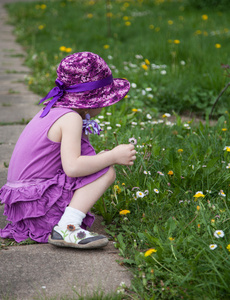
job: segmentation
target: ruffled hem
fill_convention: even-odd
[[[0,200],[3,205],[4,203],[4,214],[11,223],[7,224],[5,228],[0,230],[0,236],[3,238],[13,238],[16,242],[20,242],[29,238],[41,243],[46,243],[53,227],[58,223],[65,210],[72,198],[74,191],[86,185],[95,180],[107,172],[108,168],[106,168],[96,173],[88,176],[75,178],[70,178],[60,169],[54,178],[45,180],[38,180],[9,182],[0,189]],[[84,219],[81,226],[82,228],[91,227],[94,221],[94,216],[88,213]]]

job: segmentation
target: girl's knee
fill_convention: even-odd
[[[113,166],[110,166],[109,169],[106,174],[107,176],[108,182],[111,184],[115,181],[116,177],[116,172]]]

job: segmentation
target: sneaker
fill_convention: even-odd
[[[92,232],[90,232],[79,227],[75,227],[74,225],[67,225],[67,229],[64,229],[57,225],[55,226],[54,226],[51,234],[48,239],[48,243],[58,246],[63,247],[72,247],[76,248],[87,249],[100,248],[105,246],[108,244],[108,240],[106,236],[97,234]]]

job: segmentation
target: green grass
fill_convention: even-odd
[[[158,117],[158,113],[190,111],[207,115],[220,91],[229,81],[220,65],[229,63],[229,11],[195,10],[188,6],[185,1],[145,1],[112,1],[111,34],[109,38],[105,12],[105,1],[45,1],[47,7],[43,9],[35,3],[12,4],[8,6],[12,21],[15,25],[18,39],[28,50],[27,64],[31,67],[33,73],[28,82],[33,90],[44,96],[53,85],[56,67],[61,58],[68,54],[59,50],[60,46],[70,47],[73,51],[92,51],[102,56],[113,69],[114,76],[128,78],[132,84],[132,88],[127,98],[102,112],[102,118],[98,118],[104,130],[100,137],[92,136],[91,141],[97,151],[109,149],[118,144],[129,142],[129,138],[133,137],[137,140],[136,149],[138,153],[134,166],[129,167],[116,166],[117,176],[116,182],[96,204],[93,210],[103,216],[106,230],[116,242],[115,246],[120,250],[121,264],[128,266],[134,275],[131,288],[124,288],[125,298],[134,299],[229,299],[230,266],[229,237],[230,162],[229,143],[230,118],[227,110],[229,103],[229,90],[223,95],[215,110],[217,124],[210,126],[207,116],[205,122],[184,122],[176,113],[170,118]],[[218,238],[214,236],[216,230],[224,231],[224,236]],[[203,196],[198,198],[194,197],[199,190]],[[202,15],[208,15],[208,20],[202,20]],[[125,215],[119,214],[123,209],[128,211]],[[211,244],[217,244],[216,249],[210,249]],[[38,29],[38,25],[43,25],[44,29]],[[215,44],[220,44],[221,48],[216,48]],[[103,45],[110,45],[107,50]],[[147,256],[149,248],[152,253]],[[141,63],[145,63],[145,71]]]
[[[27,64],[33,71],[33,75],[27,80],[33,90],[42,96],[53,86],[56,75],[56,67],[60,60],[69,53],[83,51],[92,51],[102,56],[109,64],[115,68],[113,72],[115,76],[128,78],[131,82],[136,84],[137,88],[131,93],[132,97],[131,101],[137,107],[147,106],[159,111],[169,111],[174,110],[178,113],[189,111],[194,111],[203,115],[210,113],[211,108],[217,96],[229,80],[225,75],[225,71],[221,68],[221,64],[229,64],[229,58],[230,46],[229,42],[230,30],[229,11],[212,10],[208,9],[196,10],[190,7],[186,1],[133,0],[105,1],[76,0],[54,1],[53,0],[35,3],[15,3],[7,6],[12,22],[16,27],[15,34],[28,51]],[[219,102],[215,110],[216,115],[222,114],[230,105],[228,89]],[[152,92],[146,95],[141,95],[144,87],[152,87]],[[61,46],[69,47],[71,52],[60,51]],[[144,64],[147,70],[143,69],[142,64]],[[109,46],[106,50],[105,45]]]
[[[133,299],[189,299],[228,299],[229,295],[228,283],[230,279],[228,269],[230,265],[230,254],[226,247],[230,245],[229,234],[229,202],[230,180],[229,165],[230,161],[229,152],[223,149],[229,144],[229,115],[222,116],[214,127],[209,126],[208,122],[195,124],[182,122],[177,115],[173,123],[163,119],[157,120],[140,112],[133,112],[129,109],[127,104],[129,100],[125,100],[118,108],[112,107],[107,109],[103,119],[98,119],[105,124],[110,122],[111,130],[107,130],[107,125],[104,125],[104,135],[99,140],[93,137],[93,143],[98,151],[105,148],[109,149],[117,143],[127,143],[130,137],[135,137],[137,141],[136,149],[138,150],[137,160],[131,168],[117,166],[117,180],[114,185],[95,206],[95,211],[104,217],[107,231],[116,241],[116,246],[120,251],[123,264],[128,265],[135,275],[131,290],[136,293]],[[225,236],[217,239],[214,235],[216,230],[223,230]],[[149,256],[144,255],[149,248],[157,251]],[[197,198],[194,197],[199,190],[205,196]],[[213,250],[208,247],[212,244],[217,244],[217,248]],[[129,210],[125,216],[119,213],[123,210]],[[137,197],[137,192],[144,197]],[[122,127],[116,127],[119,122]]]

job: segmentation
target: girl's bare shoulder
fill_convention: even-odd
[[[83,122],[81,117],[78,113],[74,112],[70,112],[60,117],[51,127],[48,133],[48,138],[52,141],[56,142],[60,142],[63,136],[63,134],[74,135],[77,133],[81,133],[82,129],[82,122]]]

